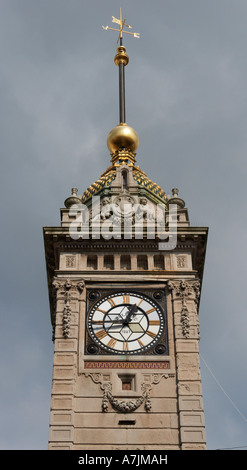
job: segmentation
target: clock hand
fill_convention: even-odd
[[[125,318],[119,318],[119,314],[121,316],[123,309],[121,311],[118,315],[116,319],[110,319],[110,318],[105,321],[106,324],[110,323],[110,325],[108,329],[114,327],[114,325],[121,324],[126,327],[129,323],[133,314],[135,314],[138,309],[137,305],[133,305],[129,308],[131,309],[127,309],[127,314]]]
[[[106,316],[108,319],[104,321],[107,323],[124,323],[122,322],[126,319],[123,316],[124,314],[126,318],[126,314],[127,316],[129,310],[128,309],[125,304],[119,313],[115,313],[115,318],[110,318],[110,317],[107,312]],[[127,311],[123,313],[124,309],[127,309]]]
[[[125,319],[123,319],[123,325],[126,326],[128,325],[132,315],[136,313],[138,309],[137,305],[135,304],[133,305],[132,305]]]
[[[114,318],[109,318],[105,320],[105,325],[108,331],[113,328],[116,327],[120,328],[119,327],[119,325],[123,325],[123,323],[124,319],[121,316],[121,312],[122,314],[123,308],[122,310],[117,316],[114,320]]]

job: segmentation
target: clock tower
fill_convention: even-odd
[[[130,27],[122,19],[120,11],[120,19],[113,18],[119,29],[105,27],[119,32],[119,46],[114,60],[119,69],[119,123],[108,135],[107,143],[110,155],[110,166],[80,197],[75,187],[61,210],[61,225],[57,227],[44,227],[44,238],[50,306],[54,345],[54,356],[49,439],[49,450],[205,450],[205,430],[199,358],[199,305],[207,238],[207,227],[191,227],[185,202],[178,196],[178,190],[174,188],[170,198],[158,185],[154,183],[136,163],[136,155],[139,143],[138,135],[125,121],[125,69],[129,60],[122,38],[124,33],[140,36],[123,30]]]

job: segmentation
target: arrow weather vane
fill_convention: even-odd
[[[120,39],[120,45],[122,45],[122,41],[123,33],[131,35],[135,37],[136,38],[140,38],[140,34],[135,32],[124,31],[123,27],[125,26],[126,27],[130,29],[132,29],[133,28],[129,25],[125,23],[126,19],[122,20],[122,16],[121,7],[120,10],[120,19],[118,19],[113,16],[112,17],[112,22],[118,24],[120,27],[120,29],[112,28],[108,26],[103,26],[101,27],[105,30],[110,30],[119,32],[118,42]]]

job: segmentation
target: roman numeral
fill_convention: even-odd
[[[160,325],[160,321],[158,320],[150,320],[149,323],[149,325]]]
[[[116,305],[113,299],[112,298],[108,298],[110,299],[107,299],[111,306],[114,307]]]
[[[144,344],[140,341],[142,340],[138,339],[138,342],[141,347],[144,347]]]
[[[141,299],[139,303],[136,305],[139,306],[143,301],[143,299]]]
[[[91,322],[95,325],[103,325],[103,320],[94,320]]]
[[[123,302],[129,304],[130,302],[130,296],[128,295],[123,295]]]
[[[149,314],[157,309],[153,308],[152,308],[150,309],[144,313]]]
[[[107,336],[107,334],[105,330],[103,329],[101,330],[96,333],[95,333],[97,337],[97,338],[101,340],[102,339],[106,336]]]
[[[112,337],[109,342],[107,344],[108,347],[114,348],[117,341],[118,340],[113,339]]]
[[[156,336],[156,334],[148,330],[147,332],[146,330],[146,335],[147,333],[150,337],[155,338]]]
[[[98,311],[104,314],[107,312],[99,308],[97,308],[97,312]]]
[[[123,351],[128,351],[129,349],[128,343],[127,342],[123,342]]]

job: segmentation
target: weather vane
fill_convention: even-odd
[[[125,28],[123,27],[132,28],[131,26],[125,23],[126,18],[122,19],[122,12],[120,7],[120,20],[112,16],[112,22],[118,24],[120,28],[112,28],[108,26],[102,26],[103,30],[108,30],[117,31],[119,34],[117,44],[120,40],[120,44],[117,48],[117,53],[114,59],[115,64],[119,67],[119,109],[120,123],[126,123],[125,104],[125,74],[124,69],[126,65],[127,65],[129,61],[129,57],[126,53],[126,49],[122,43],[123,33],[132,35],[137,38],[140,37],[139,33],[126,31],[122,28]]]
[[[118,19],[113,16],[112,17],[112,22],[118,24],[120,27],[120,29],[112,28],[108,26],[103,26],[101,27],[105,30],[110,30],[119,32],[118,40],[117,43],[120,39],[120,45],[122,45],[122,41],[123,33],[131,35],[135,37],[136,38],[140,38],[140,34],[139,33],[126,31],[122,28],[124,28],[124,26],[130,29],[132,29],[133,28],[129,25],[125,23],[126,19],[122,20],[122,16],[121,7],[120,9],[120,19]]]

